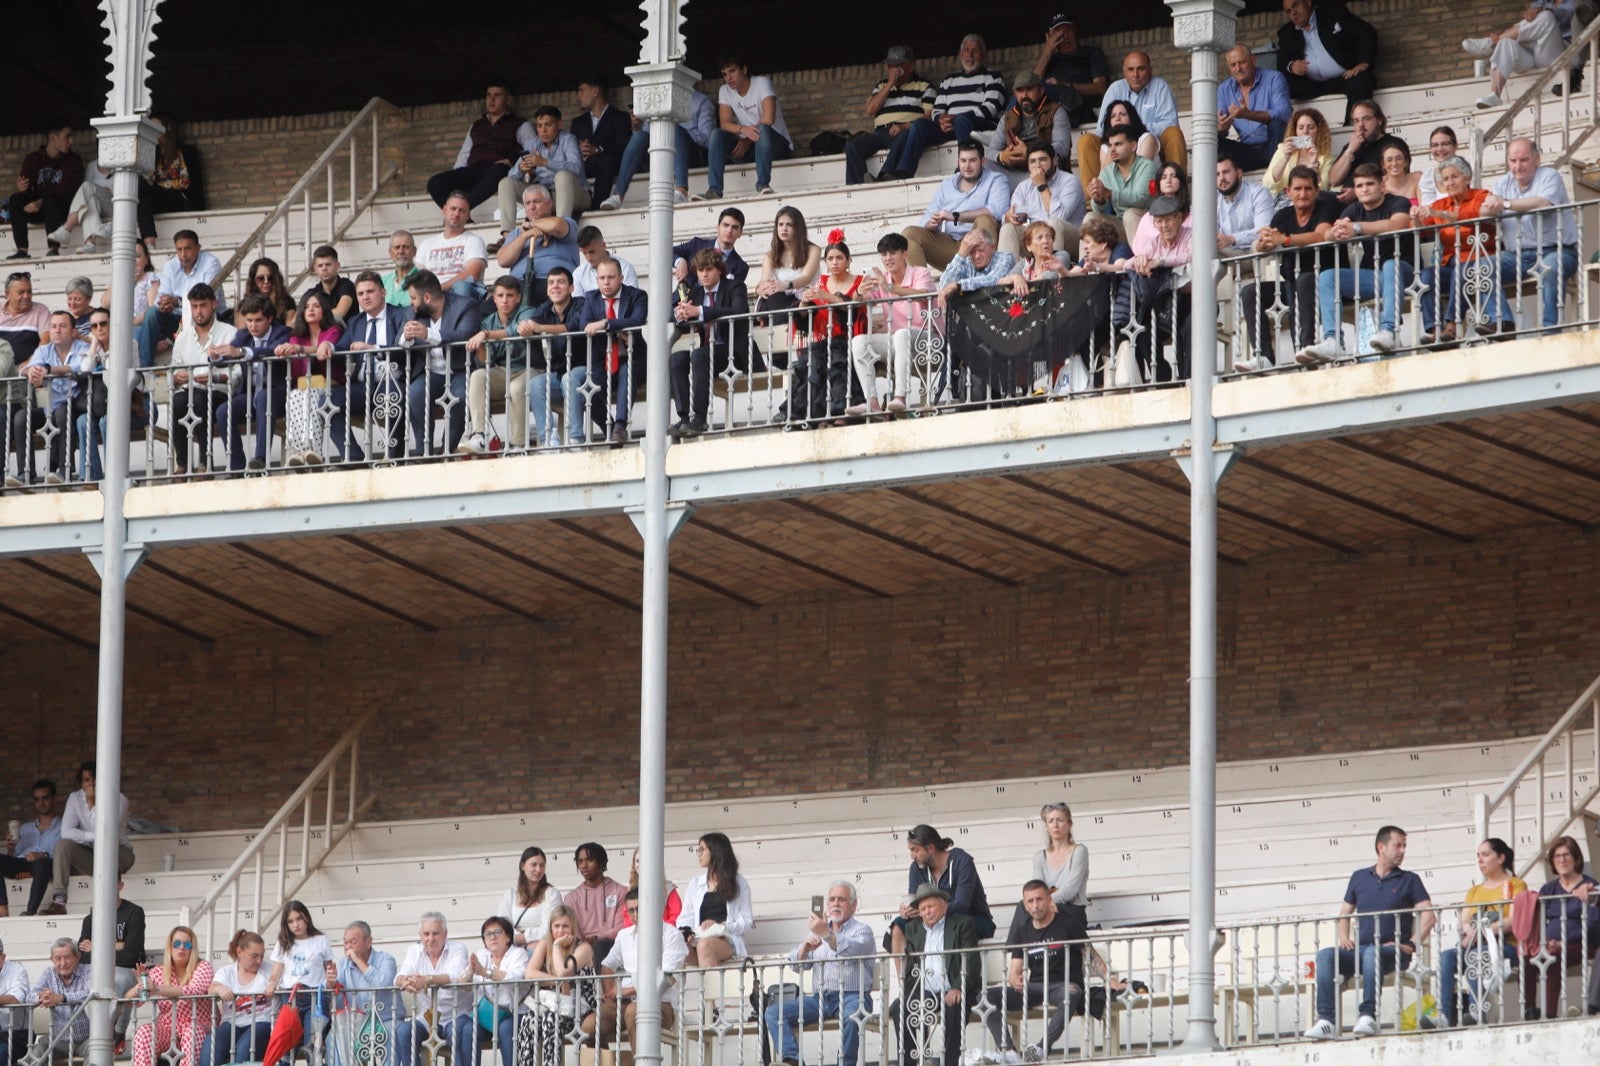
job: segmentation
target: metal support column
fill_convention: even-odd
[[[115,943],[120,825],[122,706],[127,579],[144,556],[143,548],[127,545],[124,501],[127,489],[134,354],[131,283],[136,239],[136,214],[139,174],[153,167],[157,127],[138,115],[94,120],[99,136],[99,162],[113,179],[113,210],[111,344],[105,375],[108,397],[104,451],[102,544],[90,557],[101,577],[96,744],[96,792],[92,937],[99,949],[92,953],[91,982],[94,998],[89,1007],[90,1035],[85,1054],[92,1066],[112,1066],[111,1004],[114,999],[115,953],[104,946]]]
[[[689,118],[689,93],[698,76],[679,63],[684,53],[677,0],[644,0],[646,38],[641,47],[641,64],[626,69],[634,88],[634,113],[650,124],[648,292],[644,507],[629,512],[643,539],[639,777],[639,931],[637,994],[633,1052],[641,1066],[657,1066],[662,1062],[661,997],[664,987],[661,913],[664,907],[664,824],[667,712],[668,543],[688,513],[684,506],[668,509],[666,467],[670,397],[668,365],[672,336],[673,281],[672,269],[675,127]]]
[[[1216,233],[1216,197],[1212,192],[1217,154],[1217,102],[1218,52],[1232,47],[1240,0],[1166,0],[1173,13],[1175,45],[1191,52],[1191,111],[1190,164],[1194,186],[1192,227],[1195,234],[1191,290],[1191,404],[1190,453],[1184,467],[1191,484],[1190,694],[1190,806],[1189,1025],[1182,1051],[1200,1052],[1220,1049],[1215,1018],[1215,894],[1217,531],[1217,483],[1228,463],[1218,464],[1213,450],[1216,437],[1212,405],[1212,384],[1216,372],[1217,248],[1207,235]]]

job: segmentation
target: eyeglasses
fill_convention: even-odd
[[[254,275],[253,280],[259,282],[266,281],[270,282],[272,278],[271,274],[262,273]]]
[[[504,931],[498,928],[492,928],[482,933],[482,938],[486,940],[492,938],[502,938],[507,935]]]
[[[171,948],[175,950],[188,950],[192,949],[193,945],[192,941],[186,940],[173,940],[170,944]]]
[[[109,328],[109,321],[91,321],[88,326],[92,329],[104,329]]]

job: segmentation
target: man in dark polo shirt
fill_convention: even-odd
[[[1097,108],[1109,84],[1109,68],[1103,51],[1096,46],[1080,44],[1075,24],[1067,14],[1054,15],[1049,24],[1043,48],[1033,69],[1045,82],[1047,96],[1066,109],[1074,126],[1094,122]]]
[[[1363,989],[1353,1033],[1358,1037],[1377,1035],[1376,1006],[1377,985],[1380,975],[1409,968],[1419,943],[1426,943],[1437,918],[1431,909],[1415,917],[1411,911],[1432,901],[1417,874],[1402,869],[1408,836],[1401,828],[1389,824],[1378,831],[1375,842],[1376,864],[1354,871],[1348,883],[1337,926],[1337,947],[1322,948],[1315,962],[1317,1021],[1304,1033],[1307,1038],[1323,1040],[1337,1038],[1339,1030],[1334,1023],[1338,980],[1359,971]],[[1350,914],[1358,915],[1357,938],[1351,940]]]
[[[1291,204],[1276,213],[1269,226],[1261,231],[1253,247],[1259,252],[1281,249],[1279,281],[1252,282],[1240,289],[1243,319],[1254,331],[1250,347],[1235,354],[1234,369],[1243,372],[1270,370],[1276,365],[1274,346],[1275,325],[1270,309],[1280,302],[1290,313],[1290,333],[1296,345],[1309,346],[1315,342],[1317,333],[1315,307],[1319,256],[1323,266],[1333,267],[1334,247],[1323,243],[1342,209],[1333,194],[1318,192],[1319,174],[1311,167],[1297,166],[1290,171],[1286,192]]]
[[[453,169],[433,175],[427,182],[428,195],[442,208],[453,190],[464,190],[471,206],[475,207],[496,195],[499,182],[509,173],[512,165],[524,155],[533,151],[536,135],[532,125],[511,110],[512,96],[505,79],[490,80],[485,89],[485,112],[473,122],[456,158]]]

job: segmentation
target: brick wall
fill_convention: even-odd
[[[754,611],[698,604],[675,612],[670,639],[669,798],[683,800],[1175,765],[1187,761],[1187,579],[1185,566],[1147,569],[1124,579],[1058,573],[1011,591],[958,583],[887,601],[814,597]],[[384,628],[342,632],[315,646],[265,630],[226,640],[208,654],[191,644],[138,641],[127,649],[126,789],[138,814],[193,830],[260,823],[358,713],[378,706],[380,737],[367,768],[383,794],[376,817],[395,818],[631,802],[637,777],[637,616],[602,607],[587,614],[542,625],[470,623],[430,636]],[[1592,605],[1600,591],[1600,539],[1565,529],[1537,529],[1465,545],[1428,541],[1352,559],[1287,551],[1220,575],[1219,745],[1223,758],[1250,758],[1489,739],[1542,732],[1600,669],[1593,651]],[[7,693],[1,804],[16,817],[26,783],[42,772],[62,779],[93,748],[94,659],[71,648],[13,642],[0,649],[0,691]]]
[[[198,143],[205,155],[213,208],[265,205],[279,199],[354,113],[335,113],[195,124],[185,129],[185,137]],[[1361,0],[1357,12],[1376,25],[1381,35],[1380,70],[1387,85],[1469,76],[1472,62],[1456,46],[1466,31],[1502,26],[1512,19],[1505,4],[1491,0]],[[860,107],[883,70],[875,65],[773,73],[789,126],[804,153],[812,135],[825,128],[868,128]],[[420,196],[427,176],[448,164],[479,105],[476,100],[405,108],[384,122],[383,142],[386,159],[404,161],[403,192]],[[1170,27],[1097,37],[1116,73],[1122,54],[1135,47],[1149,51],[1157,72],[1171,82],[1182,109],[1188,106],[1189,58],[1172,47]],[[1237,39],[1253,46],[1274,40],[1282,15],[1266,12],[1241,19]],[[39,146],[41,135],[0,136],[0,174],[14,174],[23,155]],[[1037,59],[1037,45],[995,50],[990,60],[1010,78]],[[554,103],[569,117],[577,105],[569,93],[550,98],[524,96],[517,105],[525,116],[541,103]],[[955,67],[954,55],[922,58],[920,67],[935,78]],[[80,133],[79,149],[87,158],[93,154],[93,136]],[[1452,27],[1442,48],[1437,29]],[[703,86],[715,91],[714,79]]]

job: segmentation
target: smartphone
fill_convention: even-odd
[[[1299,150],[1307,149],[1312,147],[1314,142],[1311,137],[1301,136],[1295,136],[1290,139],[1289,145],[1292,149]]]
[[[814,914],[820,915],[824,915],[824,897],[821,895],[813,895],[811,899],[811,909]]]

